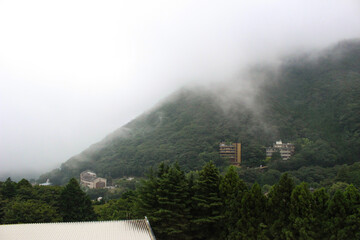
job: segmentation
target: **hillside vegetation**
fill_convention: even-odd
[[[360,41],[345,41],[314,56],[310,55],[298,56],[286,59],[276,74],[266,79],[257,91],[251,104],[233,96],[223,100],[227,93],[225,88],[221,95],[218,91],[203,89],[182,89],[151,110],[122,127],[85,151],[62,164],[60,168],[41,176],[40,181],[49,177],[54,184],[65,184],[71,177],[78,176],[81,171],[89,169],[104,177],[141,176],[151,167],[164,161],[177,162],[185,171],[201,169],[205,162],[212,160],[219,168],[227,166],[227,162],[218,156],[218,145],[220,141],[242,142],[242,151],[243,166],[253,167],[262,164],[270,165],[270,170],[283,171],[296,171],[302,167],[317,166],[328,168],[341,164],[352,164],[360,159]],[[296,146],[296,153],[291,160],[284,162],[265,159],[265,148],[278,139],[295,142]]]

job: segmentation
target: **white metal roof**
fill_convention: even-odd
[[[93,240],[156,240],[146,219],[140,220],[105,221],[93,222],[79,222],[57,223],[44,223],[24,224],[0,225],[0,239],[13,240]]]

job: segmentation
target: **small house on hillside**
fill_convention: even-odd
[[[144,219],[134,220],[106,221],[92,222],[72,222],[50,223],[21,224],[5,225],[1,225],[0,230],[0,239],[13,240],[60,240],[140,240],[156,240],[147,218]]]
[[[97,177],[96,173],[93,172],[89,170],[85,170],[87,171],[83,171],[80,175],[80,184],[84,186],[92,189],[97,188],[95,189],[101,188],[105,188],[107,183],[107,179],[103,178]]]

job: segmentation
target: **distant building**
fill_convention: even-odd
[[[270,147],[266,148],[266,157],[271,157],[273,153],[279,151],[281,156],[282,160],[287,160],[293,155],[295,151],[295,147],[294,144],[290,143],[282,143],[281,139],[280,141],[275,142],[272,147]]]
[[[48,186],[52,185],[52,182],[51,184],[49,179],[46,179],[48,180],[44,183],[41,183],[38,185],[43,186]]]
[[[219,147],[220,157],[229,159],[230,160],[230,164],[237,166],[240,166],[241,162],[241,143],[236,143],[226,144],[225,142],[221,142],[219,145]]]
[[[1,225],[0,230],[0,239],[15,240],[50,240],[101,240],[99,239],[108,240],[156,240],[149,222],[145,216],[145,219],[129,220],[104,221],[88,222],[70,222],[48,223],[22,224]]]
[[[80,175],[80,184],[87,187],[92,189],[97,188],[105,188],[106,186],[107,180],[104,178],[97,177],[96,173],[93,172],[89,170],[85,170],[87,171],[83,171]]]

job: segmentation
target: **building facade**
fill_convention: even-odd
[[[241,162],[241,143],[234,143],[228,144],[224,142],[219,143],[219,147],[220,157],[223,158],[229,159],[231,165],[240,166]]]
[[[103,178],[97,177],[96,173],[93,172],[89,170],[85,170],[87,171],[83,171],[80,175],[80,183],[81,185],[92,189],[97,188],[104,188],[106,187],[107,179]]]
[[[273,153],[279,151],[281,156],[282,160],[288,160],[293,155],[295,151],[295,147],[294,144],[290,143],[282,143],[281,139],[280,141],[275,142],[272,147],[270,147],[266,148],[266,157],[271,157]]]

